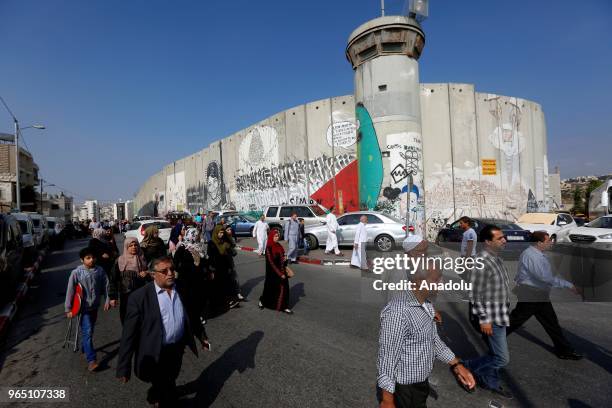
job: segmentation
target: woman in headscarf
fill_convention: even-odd
[[[169,248],[171,253],[174,254],[174,252],[180,240],[181,240],[184,233],[184,225],[182,221],[183,220],[179,218],[175,226],[172,228],[169,240]]]
[[[204,249],[200,243],[199,234],[197,228],[189,228],[186,232],[183,240],[179,242],[173,257],[175,267],[177,274],[177,282],[192,294],[192,298],[198,301],[197,309],[200,313],[200,317],[204,321],[204,309],[207,295],[205,286],[206,282],[205,256]]]
[[[147,263],[151,262],[154,259],[167,255],[167,250],[166,246],[161,238],[159,238],[159,228],[153,224],[146,228],[144,237],[140,245]]]
[[[240,286],[238,280],[237,272],[235,267],[235,263],[233,258],[237,255],[236,246],[236,241],[233,235],[232,229],[230,225],[225,225],[225,235],[230,245],[231,260],[229,273],[230,285],[230,295],[234,301],[246,301],[246,297],[245,299],[240,292]]]
[[[277,230],[274,229],[269,232],[266,250],[266,274],[264,284],[264,289],[259,301],[259,305],[260,309],[267,308],[283,312],[289,314],[293,314],[293,312],[289,307],[289,288],[287,272],[286,270],[287,260],[284,249],[281,244],[278,243],[280,236]]]
[[[96,264],[103,268],[108,276],[109,276],[116,258],[118,254],[115,250],[113,246],[108,240],[106,231],[102,228],[95,228],[92,233],[92,237],[89,243],[89,247],[93,249],[96,257]]]
[[[210,298],[212,313],[214,315],[225,312],[228,308],[236,307],[238,303],[231,295],[231,287],[230,270],[232,265],[231,244],[226,236],[223,226],[219,224],[214,227],[211,239],[208,243],[207,253],[209,270],[212,277],[211,298]]]
[[[131,237],[127,237],[124,242],[123,254],[117,258],[111,271],[110,278],[110,282],[109,297],[113,303],[119,300],[120,312],[120,319],[123,324],[127,309],[128,297],[135,290],[145,285],[149,279],[146,260],[139,245],[137,238]]]

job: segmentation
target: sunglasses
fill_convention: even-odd
[[[175,271],[173,267],[170,267],[163,270],[154,270],[154,272],[166,275],[171,275],[175,273]]]

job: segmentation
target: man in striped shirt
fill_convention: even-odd
[[[481,333],[489,348],[489,353],[474,359],[465,362],[465,366],[474,373],[478,385],[505,398],[512,399],[512,394],[500,385],[499,370],[507,365],[509,361],[509,353],[506,338],[506,328],[510,325],[509,316],[509,281],[507,269],[500,254],[506,244],[506,239],[500,228],[492,225],[487,225],[481,231],[481,239],[484,243],[484,249],[480,254],[484,267],[480,269],[474,269],[471,276],[472,286],[470,310],[470,320],[475,329]]]
[[[378,361],[378,385],[382,393],[380,408],[426,407],[426,402],[429,391],[428,379],[433,368],[434,358],[447,363],[454,374],[467,390],[475,389],[475,381],[471,373],[463,366],[461,362],[439,337],[434,319],[434,309],[428,298],[434,295],[435,291],[420,287],[423,282],[430,284],[440,282],[442,277],[441,272],[434,269],[416,271],[412,276],[413,290],[401,292],[390,301],[381,312]]]

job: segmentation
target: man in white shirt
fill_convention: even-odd
[[[264,222],[266,216],[262,214],[259,220],[255,224],[253,230],[253,237],[257,237],[258,247],[257,252],[261,257],[265,253],[265,249],[266,245],[269,228],[268,224]]]
[[[328,232],[328,236],[327,236],[325,253],[329,255],[332,251],[338,256],[343,256],[338,247],[338,241],[336,233],[338,226],[337,219],[335,215],[333,214],[334,206],[332,206],[329,211],[326,217],[326,224]]]
[[[367,216],[363,214],[360,218],[360,222],[357,227],[355,235],[353,251],[351,261],[351,266],[354,267],[359,268],[362,270],[368,270],[367,264],[366,253],[367,239],[368,241],[366,228],[367,220]]]

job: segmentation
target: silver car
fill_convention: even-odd
[[[396,245],[400,245],[406,236],[406,226],[399,220],[387,215],[371,211],[345,213],[337,218],[338,224],[337,235],[339,245],[353,245],[357,226],[362,215],[366,215],[368,219],[366,227],[368,238],[368,244],[374,244],[376,249],[382,252],[387,252],[392,250]],[[319,225],[314,225],[305,227],[305,236],[310,248],[316,248],[325,245],[327,239],[328,231],[324,221]]]

